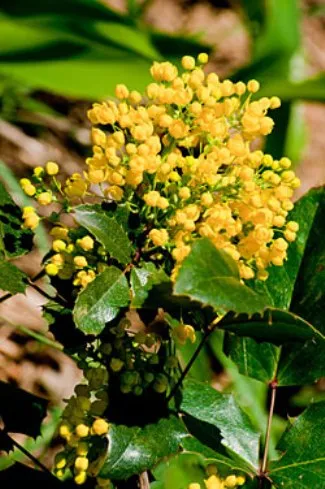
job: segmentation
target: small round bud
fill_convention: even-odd
[[[247,86],[248,91],[252,93],[256,93],[259,90],[260,86],[259,82],[253,79],[253,80],[248,81]]]
[[[103,419],[99,418],[100,419],[95,420],[92,426],[92,429],[93,433],[100,436],[108,433],[109,428],[109,424]]]
[[[80,471],[74,478],[74,480],[77,485],[81,485],[84,484],[87,478],[87,473],[84,471]]]
[[[197,57],[198,62],[202,64],[204,64],[208,63],[209,58],[207,53],[200,53]]]
[[[89,465],[89,462],[87,458],[85,457],[79,457],[81,456],[77,457],[74,464],[75,468],[78,472],[86,471]]]
[[[182,67],[186,70],[193,70],[195,67],[195,59],[191,56],[183,56],[182,60],[181,61]]]
[[[76,267],[79,268],[83,268],[87,267],[88,263],[86,258],[83,256],[75,256],[73,260]]]
[[[45,267],[45,271],[47,275],[52,276],[56,276],[58,274],[59,270],[59,267],[58,269],[57,265],[50,263],[52,264],[47,264]]]
[[[41,178],[44,173],[44,168],[42,167],[35,167],[33,172],[34,174],[37,178]]]
[[[76,430],[75,430],[78,437],[83,438],[83,437],[87,437],[89,433],[89,427],[84,424],[79,424],[76,428]]]
[[[52,249],[56,252],[60,252],[65,250],[66,248],[66,244],[63,240],[57,239],[58,240],[54,240],[54,242],[52,244]]]
[[[37,200],[40,205],[45,205],[43,206],[49,205],[52,201],[52,194],[49,192],[42,192],[37,196]]]
[[[59,171],[59,167],[57,163],[50,161],[46,164],[45,169],[48,175],[52,176],[56,175]]]
[[[85,251],[89,251],[93,249],[94,245],[94,241],[92,237],[87,235],[77,241],[78,245]]]

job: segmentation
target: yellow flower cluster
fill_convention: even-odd
[[[56,226],[49,232],[54,239],[52,243],[52,250],[53,254],[49,257],[45,266],[46,273],[50,276],[57,276],[63,280],[68,280],[73,279],[73,285],[84,288],[96,277],[96,273],[103,271],[106,265],[106,254],[102,247],[98,247],[95,241],[91,236],[87,235],[77,239],[73,239],[69,233],[69,228],[64,226]]]
[[[91,368],[86,373],[87,383],[77,385],[75,388],[75,395],[70,398],[62,416],[62,421],[59,428],[59,433],[66,443],[65,449],[56,455],[54,467],[55,472],[58,477],[63,477],[67,469],[72,468],[74,473],[74,479],[77,485],[83,484],[86,480],[88,475],[96,476],[100,468],[100,456],[97,452],[96,461],[90,462],[93,458],[91,454],[93,445],[98,452],[98,444],[96,444],[96,437],[102,437],[108,433],[109,429],[109,424],[102,416],[108,405],[108,399],[107,388],[108,376],[107,371],[103,368]]]
[[[209,238],[217,248],[223,249],[237,261],[242,279],[258,278],[264,281],[268,275],[267,269],[271,264],[279,266],[285,261],[288,242],[294,241],[298,227],[295,222],[286,223],[286,218],[293,205],[290,199],[301,182],[290,169],[291,163],[287,158],[276,160],[260,151],[252,148],[252,141],[271,132],[274,124],[267,112],[280,106],[280,100],[276,97],[252,100],[251,96],[259,90],[259,83],[253,79],[247,83],[233,83],[229,80],[220,81],[216,73],[204,74],[201,64],[208,60],[204,52],[197,60],[187,55],[182,60],[184,72],[180,74],[175,66],[168,62],[154,63],[150,71],[155,81],[149,84],[143,99],[123,85],[117,85],[116,95],[120,102],[109,101],[95,104],[88,114],[90,120],[96,127],[92,129],[93,156],[86,161],[85,184],[100,184],[105,197],[122,203],[131,202],[136,198],[142,199],[145,205],[140,210],[141,217],[149,223],[148,243],[169,249],[176,263],[173,276],[177,273],[178,266],[190,251],[192,241],[201,236]],[[109,131],[102,131],[105,125]]]
[[[269,265],[281,266],[286,258],[288,243],[295,241],[298,225],[293,221],[286,222],[288,213],[293,207],[291,199],[300,182],[291,169],[291,161],[285,157],[275,161],[270,154],[254,149],[253,140],[271,133],[274,121],[268,116],[268,111],[280,107],[279,97],[255,98],[260,86],[256,80],[234,83],[229,80],[220,81],[215,73],[205,74],[202,66],[209,58],[204,52],[195,59],[189,55],[182,58],[182,73],[170,62],[154,62],[150,70],[154,81],[147,86],[145,95],[130,90],[124,85],[117,85],[115,94],[117,99],[94,104],[88,114],[92,127],[93,155],[86,160],[87,168],[83,174],[73,174],[64,185],[62,194],[67,199],[79,199],[90,196],[115,202],[138,214],[146,235],[144,251],[161,247],[166,248],[176,262],[171,276],[174,280],[181,263],[190,252],[192,241],[203,236],[209,238],[217,248],[225,250],[238,264],[241,278],[267,280]],[[84,286],[93,278],[93,273],[85,272],[86,262],[75,255],[72,263],[67,259],[64,266],[54,262],[60,277],[72,275],[72,269],[80,269],[74,284]],[[39,192],[32,183],[24,179],[23,187],[28,195],[35,195],[40,204],[45,204],[52,196],[45,191]],[[50,162],[45,168],[48,175],[57,173],[56,163]],[[47,271],[53,275],[55,270],[51,263]]]
[[[217,474],[213,474],[206,480],[204,480],[205,489],[224,489],[237,488],[241,486],[245,483],[245,477],[241,476],[229,475],[224,479],[220,478]],[[191,483],[188,487],[188,489],[201,489],[201,485],[198,483]]]

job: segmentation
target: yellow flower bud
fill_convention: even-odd
[[[249,81],[248,80],[247,87],[248,91],[252,93],[256,93],[260,88],[260,86],[259,82],[253,79]]]
[[[33,230],[36,229],[39,224],[40,219],[37,215],[36,213],[31,213],[24,217],[24,222],[23,226],[26,228]]]
[[[229,475],[231,476],[227,476],[224,482],[227,489],[228,488],[232,488],[236,487],[237,483],[237,477],[234,475]]]
[[[31,181],[30,180],[26,178],[21,178],[19,182],[21,187],[23,188],[27,185],[31,185]]]
[[[156,229],[152,229],[149,234],[149,237],[153,243],[157,246],[164,246],[168,241],[169,237],[168,233],[166,229],[159,229],[161,230]]]
[[[54,276],[58,274],[59,270],[58,266],[52,263],[51,264],[47,264],[45,267],[45,271],[47,275],[52,276]]]
[[[118,99],[124,99],[128,97],[129,95],[129,91],[127,87],[123,84],[118,84],[115,89],[115,94]]]
[[[182,67],[186,70],[193,70],[195,67],[195,59],[191,56],[183,56],[182,60],[181,61]]]
[[[281,101],[279,97],[273,96],[272,98],[271,96],[270,103],[270,108],[273,109],[279,108],[281,105]]]
[[[89,427],[84,424],[79,424],[76,428],[76,430],[75,430],[78,437],[83,438],[83,437],[87,437],[89,433]]]
[[[87,235],[77,241],[78,245],[85,251],[89,251],[93,249],[94,247],[94,242],[93,238],[90,237],[92,236]]]
[[[35,195],[36,191],[36,187],[34,185],[30,184],[27,184],[23,186],[23,189],[26,195],[30,196],[30,197]]]
[[[78,485],[80,485],[84,484],[87,478],[87,473],[84,471],[80,471],[74,478],[75,483]]]
[[[86,258],[83,256],[75,256],[73,260],[76,267],[79,268],[83,268],[87,267],[88,263]]]
[[[50,161],[46,163],[45,169],[48,175],[52,176],[56,175],[59,171],[59,167],[57,163]]]
[[[98,419],[96,419],[92,425],[92,429],[93,433],[100,436],[108,433],[109,429],[109,425],[104,419],[100,418]]]
[[[39,166],[40,167],[35,167],[33,172],[36,177],[40,178],[44,173],[44,168]]]
[[[197,57],[198,62],[202,64],[204,64],[208,63],[209,58],[207,53],[200,53]]]
[[[75,461],[74,466],[76,471],[86,471],[89,465],[89,462],[87,458],[85,457],[80,457],[80,456],[75,459]]]
[[[37,196],[37,200],[40,205],[49,205],[52,201],[52,194],[49,192],[42,192]]]
[[[59,239],[56,239],[52,244],[52,249],[56,252],[60,252],[65,250],[66,248],[66,244],[63,240]]]

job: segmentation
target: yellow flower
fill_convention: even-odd
[[[92,236],[87,235],[77,241],[78,245],[85,251],[89,251],[93,249],[94,247],[94,242],[93,238],[90,237]]]
[[[108,433],[109,429],[109,425],[104,419],[100,418],[97,418],[92,425],[92,429],[93,433],[100,436]]]
[[[149,237],[153,243],[157,246],[164,246],[168,241],[169,237],[168,233],[166,229],[152,229],[149,233]]]
[[[52,195],[50,192],[46,191],[41,193],[37,196],[37,200],[40,205],[49,205],[52,201]]]
[[[47,174],[51,176],[52,176],[56,175],[59,171],[59,167],[57,163],[50,161],[46,164],[45,169]]]

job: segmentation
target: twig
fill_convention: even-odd
[[[150,488],[150,484],[149,480],[148,473],[146,470],[139,475],[139,485],[140,489],[148,489]]]
[[[194,352],[191,358],[186,366],[177,382],[166,399],[167,403],[174,397],[179,388],[182,384],[185,378],[202,349],[207,340],[210,335],[216,328],[218,324],[224,316],[220,316],[220,317],[213,321],[207,328],[198,346]]]
[[[8,293],[6,294],[0,298],[0,303],[1,303],[14,296],[10,293]]]
[[[273,380],[270,384],[271,392],[271,397],[269,411],[267,427],[265,441],[264,452],[261,466],[260,475],[263,477],[265,477],[267,466],[270,439],[272,423],[273,416],[275,403],[277,387],[278,385],[277,380]]]
[[[3,433],[6,438],[19,450],[27,457],[38,467],[43,471],[47,473],[53,478],[56,480],[58,480],[50,470],[44,465],[33,455],[21,445],[11,437],[8,434],[4,429]]]

